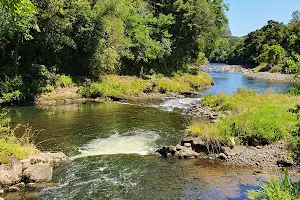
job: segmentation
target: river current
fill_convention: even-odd
[[[14,123],[30,124],[34,129],[43,130],[36,138],[36,142],[42,150],[63,151],[71,158],[71,162],[53,170],[55,187],[47,188],[34,193],[27,191],[14,198],[30,200],[64,200],[73,199],[77,200],[100,199],[163,199],[246,199],[246,190],[258,188],[258,183],[264,178],[260,176],[253,176],[253,170],[225,165],[221,162],[201,159],[189,160],[165,159],[154,154],[155,149],[167,145],[175,145],[182,139],[185,128],[189,121],[189,117],[183,115],[185,109],[188,109],[191,105],[199,103],[203,94],[215,94],[219,92],[234,93],[238,87],[246,87],[263,92],[269,90],[279,92],[288,90],[292,85],[285,83],[277,83],[250,79],[240,73],[220,71],[216,68],[207,67],[206,69],[216,81],[214,87],[205,91],[200,96],[179,99],[175,98],[169,98],[148,102],[139,103],[134,102],[120,103],[107,102],[98,104],[94,103],[41,107],[34,106],[11,108],[10,113]]]

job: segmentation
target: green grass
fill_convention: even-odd
[[[291,180],[290,180],[287,171],[284,177],[279,177],[271,178],[268,182],[263,184],[260,186],[260,190],[256,191],[248,191],[248,198],[252,200],[296,200],[300,199],[300,189],[298,185],[292,184]]]
[[[269,144],[284,139],[288,139],[292,138],[292,131],[294,130],[297,123],[297,115],[288,111],[300,102],[300,97],[287,94],[277,94],[269,93],[259,94],[254,91],[246,89],[239,89],[236,94],[227,95],[223,94],[213,95],[208,95],[203,98],[202,104],[212,107],[214,110],[225,111],[231,114],[221,116],[217,122],[213,124],[208,124],[202,121],[197,121],[190,124],[186,130],[189,135],[211,137],[211,139],[219,142],[225,144],[231,143],[232,137],[241,143],[247,143],[253,139],[262,144]]]
[[[207,87],[210,87],[214,80],[206,73],[201,71],[195,75],[185,74],[180,74],[174,73],[172,77],[165,77],[158,75],[148,76],[143,79],[137,77],[131,76],[125,76],[109,75],[103,76],[101,80],[90,85],[79,89],[79,92],[82,96],[96,98],[96,97],[119,96],[137,95],[154,92],[167,93],[176,93],[195,92],[199,89]]]
[[[33,143],[34,137],[35,137],[34,133],[31,128],[27,126],[23,126],[25,131],[23,135],[20,139],[15,136],[15,130],[11,129],[9,125],[10,121],[11,120],[7,117],[6,113],[0,113],[0,163],[5,163],[7,162],[9,158],[13,158],[22,159],[27,157],[28,156],[39,152],[38,150]]]

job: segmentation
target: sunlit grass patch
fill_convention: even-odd
[[[133,76],[129,76],[107,75],[103,76],[100,81],[92,83],[88,86],[82,87],[79,90],[79,92],[82,96],[94,98],[99,97],[133,95],[138,95],[146,93],[156,92],[165,93],[178,93],[195,92],[199,89],[206,87],[210,87],[213,82],[212,78],[205,72],[200,72],[195,75],[185,74],[179,74],[175,73],[170,77],[166,77],[159,75],[148,76],[144,79]]]
[[[300,102],[300,97],[287,94],[277,94],[269,93],[259,94],[254,91],[240,88],[236,94],[227,95],[223,94],[213,95],[208,95],[203,98],[202,104],[210,106],[215,110],[226,111],[224,110],[231,111],[232,114],[221,117],[216,123],[208,125],[202,121],[189,125],[186,132],[190,135],[197,135],[202,137],[203,132],[208,135],[221,138],[225,144],[230,142],[230,138],[234,137],[238,141],[242,143],[247,143],[254,140],[261,144],[269,144],[284,139],[288,139],[292,137],[292,131],[297,123],[297,118],[296,114],[289,112],[289,109],[295,107],[293,106]]]
[[[31,127],[18,125],[17,128],[23,127],[24,131],[21,137],[16,137],[15,132],[15,130],[11,129],[9,125],[10,120],[7,116],[6,113],[1,113],[0,116],[0,163],[3,163],[7,162],[9,158],[14,158],[21,159],[25,158],[30,155],[38,153],[39,151],[36,147],[34,143],[34,140],[38,132],[33,131]]]

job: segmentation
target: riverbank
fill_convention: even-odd
[[[246,165],[263,170],[268,169],[272,169],[283,166],[295,166],[300,158],[297,152],[297,147],[299,140],[297,134],[294,134],[299,123],[295,109],[295,106],[300,103],[300,97],[287,94],[273,94],[271,93],[259,94],[254,91],[240,88],[236,94],[226,95],[222,94],[214,95],[208,95],[203,98],[200,105],[195,106],[190,109],[189,114],[198,118],[191,121],[186,130],[187,137],[176,147],[172,146],[161,149],[164,156],[169,155],[181,158],[189,157],[202,156],[205,158],[226,160],[229,163],[235,165]],[[194,154],[189,151],[194,150]]]
[[[270,81],[277,82],[296,82],[294,79],[293,75],[289,74],[278,73],[264,72],[258,72],[254,69],[249,68],[249,66],[243,65],[225,65],[223,66],[212,66],[211,69],[219,70],[221,71],[238,72],[242,73],[247,76],[253,79],[257,79]]]
[[[58,87],[53,91],[41,94],[35,98],[35,105],[50,105],[67,104],[87,102],[121,101],[132,100],[140,100],[160,98],[168,96],[185,95],[198,94],[201,90],[212,87],[214,82],[207,72],[199,71],[192,74],[184,73],[182,74],[174,73],[172,77],[166,77],[158,75],[146,76],[144,78],[140,78],[132,76],[123,76],[111,75],[103,76],[101,80],[98,82],[87,83],[83,85],[72,86],[68,87]]]

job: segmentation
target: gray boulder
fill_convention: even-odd
[[[21,179],[22,170],[22,166],[19,160],[13,158],[9,160],[9,165],[3,166],[5,165],[0,165],[0,185],[6,186],[8,185],[12,185],[18,183]]]
[[[50,163],[37,163],[39,164],[32,165],[26,169],[23,173],[23,177],[26,177],[29,181],[34,182],[48,182],[52,180],[52,174],[53,168]]]

